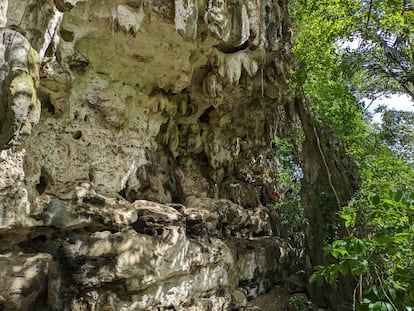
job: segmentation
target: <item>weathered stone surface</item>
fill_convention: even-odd
[[[24,136],[30,135],[33,126],[38,122],[40,117],[40,103],[37,97],[36,88],[39,82],[39,65],[38,54],[30,45],[26,38],[18,32],[3,27],[0,31],[0,79],[1,82],[0,93],[1,102],[0,107],[0,149],[12,145],[17,145],[21,143]]]
[[[227,200],[217,200],[206,198],[200,198],[190,197],[186,203],[187,207],[183,208],[183,212],[187,217],[187,226],[189,231],[195,230],[195,235],[201,235],[198,232],[200,225],[204,225],[211,235],[221,237],[236,237],[247,238],[253,236],[270,236],[272,233],[269,216],[264,208],[246,209]]]
[[[307,283],[306,282],[306,276],[305,271],[302,270],[293,275],[289,276],[285,281],[285,287],[289,293],[292,293],[305,292]]]
[[[40,56],[40,59],[43,60],[47,50],[50,49],[50,57],[55,51],[55,49],[58,42],[57,31],[61,19],[63,15],[55,6],[53,0],[40,1],[32,0],[25,1],[8,1],[7,21],[7,25],[20,31],[30,43]]]
[[[244,239],[234,239],[227,242],[212,237],[202,241],[188,238],[185,231],[185,224],[177,225],[176,221],[178,213],[170,211],[173,222],[164,221],[168,212],[161,213],[148,201],[145,218],[152,218],[153,227],[146,222],[144,234],[141,226],[136,230],[130,229],[126,231],[114,233],[107,231],[96,232],[89,235],[71,236],[63,247],[68,264],[78,288],[84,288],[86,292],[95,292],[99,299],[95,298],[101,309],[107,304],[109,299],[117,306],[126,305],[130,308],[148,310],[156,308],[173,308],[184,311],[190,307],[206,311],[213,301],[214,310],[226,310],[233,306],[245,303],[247,297],[252,298],[266,291],[274,284],[281,281],[285,276],[283,271],[287,271],[289,258],[288,248],[282,241],[275,238],[258,238],[248,241]],[[106,288],[105,284],[122,284],[130,295],[129,299],[124,299],[125,294]],[[90,301],[89,294],[82,295],[84,300]],[[162,229],[155,223],[162,222]],[[232,303],[234,294],[238,299]],[[131,226],[136,229],[136,223]]]
[[[128,200],[145,199],[167,203],[176,200],[183,202],[187,196],[203,194],[210,197],[216,191],[222,195],[229,191],[221,182],[236,172],[247,171],[234,182],[241,184],[232,195],[225,197],[243,205],[254,206],[258,205],[257,195],[262,185],[254,184],[248,188],[251,162],[256,160],[257,150],[265,146],[268,139],[266,128],[268,108],[276,101],[283,105],[286,97],[282,89],[289,72],[285,65],[273,65],[289,62],[289,36],[279,32],[275,36],[283,45],[264,58],[265,50],[244,47],[239,51],[229,51],[216,46],[208,19],[204,21],[193,16],[209,16],[218,10],[232,18],[232,25],[240,31],[237,41],[245,41],[247,32],[253,41],[260,37],[263,45],[268,45],[263,24],[258,29],[256,24],[265,17],[265,9],[250,1],[227,4],[216,2],[208,4],[176,1],[175,7],[163,2],[142,1],[135,4],[118,2],[114,8],[91,1],[79,2],[63,16],[59,32],[61,39],[57,48],[60,62],[49,60],[42,67],[41,94],[47,112],[28,146],[36,146],[42,141],[42,148],[28,148],[27,177],[30,198],[39,195],[35,188],[41,177],[48,183],[62,183],[79,179],[90,179],[101,193],[113,195],[122,192]],[[276,68],[272,71],[262,71],[268,64]],[[236,12],[246,12],[240,22]],[[203,182],[203,189],[197,189],[199,180]]]
[[[8,0],[1,0],[0,3],[0,27],[5,27],[7,23],[7,14],[8,4]]]
[[[180,32],[185,39],[195,40],[197,35],[198,10],[198,5],[197,0],[183,1],[185,0],[175,0],[175,24],[176,30]]]
[[[265,210],[255,209],[245,210],[240,206],[226,200],[189,198],[188,207],[175,204],[170,206],[143,200],[130,203],[122,199],[115,200],[96,194],[91,185],[85,182],[77,182],[70,191],[59,191],[57,186],[53,191],[56,196],[46,193],[37,198],[31,216],[39,220],[43,226],[64,229],[66,234],[53,242],[41,244],[28,243],[39,250],[48,251],[61,247],[60,258],[64,258],[65,268],[70,271],[71,283],[79,292],[77,299],[72,299],[73,310],[84,303],[97,306],[99,311],[111,304],[116,311],[123,305],[144,310],[173,307],[179,310],[207,310],[212,303],[215,310],[224,310],[245,305],[246,301],[266,291],[274,284],[282,281],[289,270],[289,247],[280,239],[271,237],[269,218]],[[46,239],[47,233],[32,231],[31,237],[42,236]],[[9,240],[22,243],[17,237],[5,236]],[[64,189],[70,189],[70,185],[66,184]],[[222,239],[229,236],[229,240]]]
[[[274,236],[268,210],[261,206],[260,199],[270,197],[278,179],[259,153],[273,137],[275,105],[285,105],[290,95],[285,88],[291,69],[290,36],[285,1],[183,1],[145,0],[139,1],[63,0],[29,1],[8,2],[7,26],[19,30],[1,29],[5,37],[15,34],[22,51],[18,66],[28,81],[19,92],[20,113],[4,114],[16,102],[11,94],[6,101],[2,95],[0,143],[21,142],[20,138],[38,121],[40,110],[37,97],[41,100],[41,119],[19,149],[2,150],[0,162],[1,253],[22,251],[27,257],[48,253],[59,263],[57,279],[64,279],[65,289],[41,301],[51,310],[61,310],[59,306],[74,310],[226,310],[244,308],[248,300],[264,292],[290,274],[288,244]],[[1,76],[3,95],[13,85],[7,72]],[[40,68],[34,59],[36,55],[28,40],[40,56]],[[25,295],[17,294],[13,301],[24,301]],[[15,57],[4,53],[7,65]],[[49,274],[46,268],[35,279]]]
[[[11,150],[2,150],[0,153],[0,229],[9,229],[13,227],[19,227],[32,224],[29,218],[30,208],[30,204],[28,200],[28,196],[27,191],[24,186],[24,178],[23,163],[24,151],[18,152],[14,152]]]
[[[23,311],[36,310],[44,310],[49,307],[52,310],[62,310],[62,305],[58,298],[61,284],[57,268],[57,264],[49,254],[38,254],[34,255],[14,253],[9,253],[0,256],[0,305],[2,309],[6,311],[19,310]]]
[[[237,1],[227,2],[223,0],[217,1],[209,1],[205,16],[205,18],[209,31],[218,39],[223,43],[225,48],[236,48],[241,46],[246,43],[250,35],[249,20],[246,7],[243,1]]]
[[[62,12],[66,12],[71,10],[76,4],[77,3],[81,1],[86,1],[84,0],[54,0],[54,1],[56,8]]]

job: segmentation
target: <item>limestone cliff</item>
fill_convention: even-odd
[[[277,177],[260,154],[277,132],[276,118],[290,99],[287,83],[292,68],[291,39],[286,0],[106,0],[1,1],[0,6],[0,65],[1,95],[0,118],[0,228],[1,249],[0,310],[225,310],[243,308],[249,299],[263,293],[289,274],[289,248],[284,241],[274,236],[274,223],[263,203],[270,200],[277,185]]]

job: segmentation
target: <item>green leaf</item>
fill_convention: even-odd
[[[339,246],[343,246],[347,244],[346,243],[344,240],[336,240],[332,243],[332,247],[335,248]]]
[[[392,199],[383,199],[382,202],[391,206],[395,206],[396,204],[396,202]]]
[[[384,302],[380,301],[378,301],[374,303],[370,303],[369,306],[369,310],[376,311],[389,311],[387,310],[387,306]]]
[[[341,214],[340,217],[345,220],[345,226],[348,228],[352,226],[353,226],[354,222],[354,220],[353,216],[346,214]]]
[[[402,199],[403,193],[402,191],[397,191],[394,195],[394,199],[397,203],[398,202]]]
[[[379,291],[377,286],[375,285],[373,285],[372,290],[372,292],[376,295],[374,296],[378,297]]]
[[[332,284],[338,279],[339,274],[339,270],[335,268],[336,269],[331,270],[329,276],[329,283]]]
[[[375,194],[375,195],[371,197],[371,201],[373,205],[377,206],[380,202],[381,201],[379,196]]]
[[[345,277],[348,273],[349,269],[348,261],[344,260],[340,262],[338,268],[341,274],[341,275]]]
[[[388,291],[393,300],[396,301],[397,299],[397,293],[395,289],[395,288],[390,287],[389,286]]]
[[[370,293],[372,292],[375,285],[370,285],[372,284],[368,285],[364,287],[364,291],[365,295]]]
[[[352,259],[350,260],[349,261],[349,266],[352,274],[357,276],[361,274],[361,273],[368,272],[369,270],[369,265],[368,261],[364,259],[364,260],[361,261],[357,259]]]
[[[318,270],[317,272],[313,273],[309,278],[309,283],[311,284],[315,282],[316,282],[318,286],[322,286],[322,285],[324,282],[324,278]]]

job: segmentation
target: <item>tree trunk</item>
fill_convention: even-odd
[[[302,148],[302,168],[304,176],[302,180],[301,198],[305,214],[309,222],[308,227],[305,231],[307,256],[306,261],[308,278],[314,272],[315,267],[329,263],[329,258],[324,257],[323,246],[346,234],[344,227],[340,225],[341,221],[337,213],[348,202],[359,187],[359,179],[356,166],[352,159],[346,154],[344,148],[332,132],[325,126],[317,126],[310,113],[306,97],[300,97],[296,102],[296,109],[302,124],[305,137]],[[328,307],[334,310],[346,310],[346,303],[352,301],[353,289],[353,280],[346,278],[339,281],[337,286],[324,285],[320,287],[315,284],[308,284],[308,292],[312,300],[324,307]]]

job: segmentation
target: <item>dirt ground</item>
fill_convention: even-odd
[[[260,296],[253,300],[249,302],[248,307],[247,305],[246,311],[254,311],[252,310],[259,311],[287,311],[287,309],[289,294],[281,287],[276,287],[272,289],[272,290],[265,294]]]

